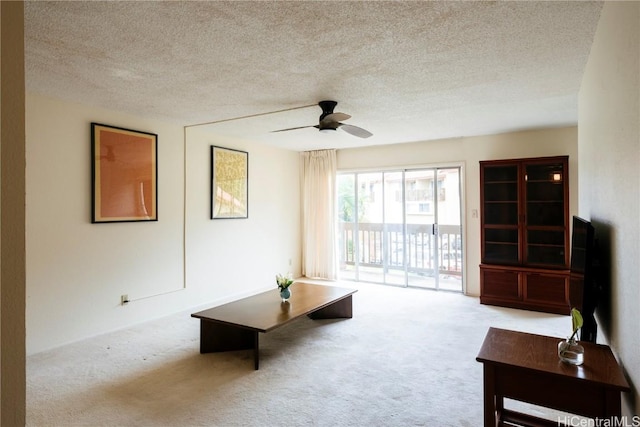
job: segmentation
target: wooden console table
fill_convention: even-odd
[[[200,353],[253,349],[255,370],[259,369],[259,333],[266,333],[284,325],[295,319],[306,315],[313,319],[352,318],[352,294],[358,290],[296,282],[291,287],[292,296],[288,302],[282,302],[277,287],[272,290],[199,312],[190,315],[201,320],[200,335]]]
[[[490,327],[476,360],[483,363],[484,387],[484,427],[501,426],[508,422],[512,425],[533,426],[558,426],[563,424],[540,419],[540,418],[504,409],[503,398],[508,398],[592,418],[621,417],[621,392],[629,392],[630,388],[617,362],[608,346],[585,342],[581,342],[585,349],[584,364],[580,366],[574,366],[561,362],[557,355],[557,345],[561,338],[557,338],[499,329]]]

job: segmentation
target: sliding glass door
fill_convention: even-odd
[[[460,167],[356,173],[343,173],[338,176],[339,200],[338,223],[340,251],[340,275],[342,279],[457,291],[462,291],[462,255]]]

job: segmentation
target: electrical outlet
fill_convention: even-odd
[[[129,300],[128,295],[124,294],[125,295],[121,295],[121,305],[125,305],[129,303]]]

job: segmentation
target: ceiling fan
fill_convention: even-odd
[[[373,134],[362,128],[355,126],[342,123],[340,122],[348,119],[352,117],[347,114],[339,112],[334,113],[334,109],[337,104],[337,101],[326,100],[324,101],[320,101],[318,104],[322,110],[322,114],[320,115],[318,125],[313,125],[289,128],[272,131],[273,132],[281,132],[313,127],[314,127],[322,131],[333,131],[340,129],[352,135],[362,138],[368,138]]]

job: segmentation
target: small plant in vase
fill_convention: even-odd
[[[286,275],[276,274],[276,280],[279,291],[283,302],[287,301],[291,295],[291,291],[289,287],[293,284],[293,280],[290,273]]]
[[[572,308],[571,313],[573,332],[571,336],[566,340],[560,341],[558,345],[558,356],[563,362],[574,365],[582,365],[584,358],[584,347],[577,342],[576,338],[577,332],[583,325],[583,319],[579,310],[575,308]]]

